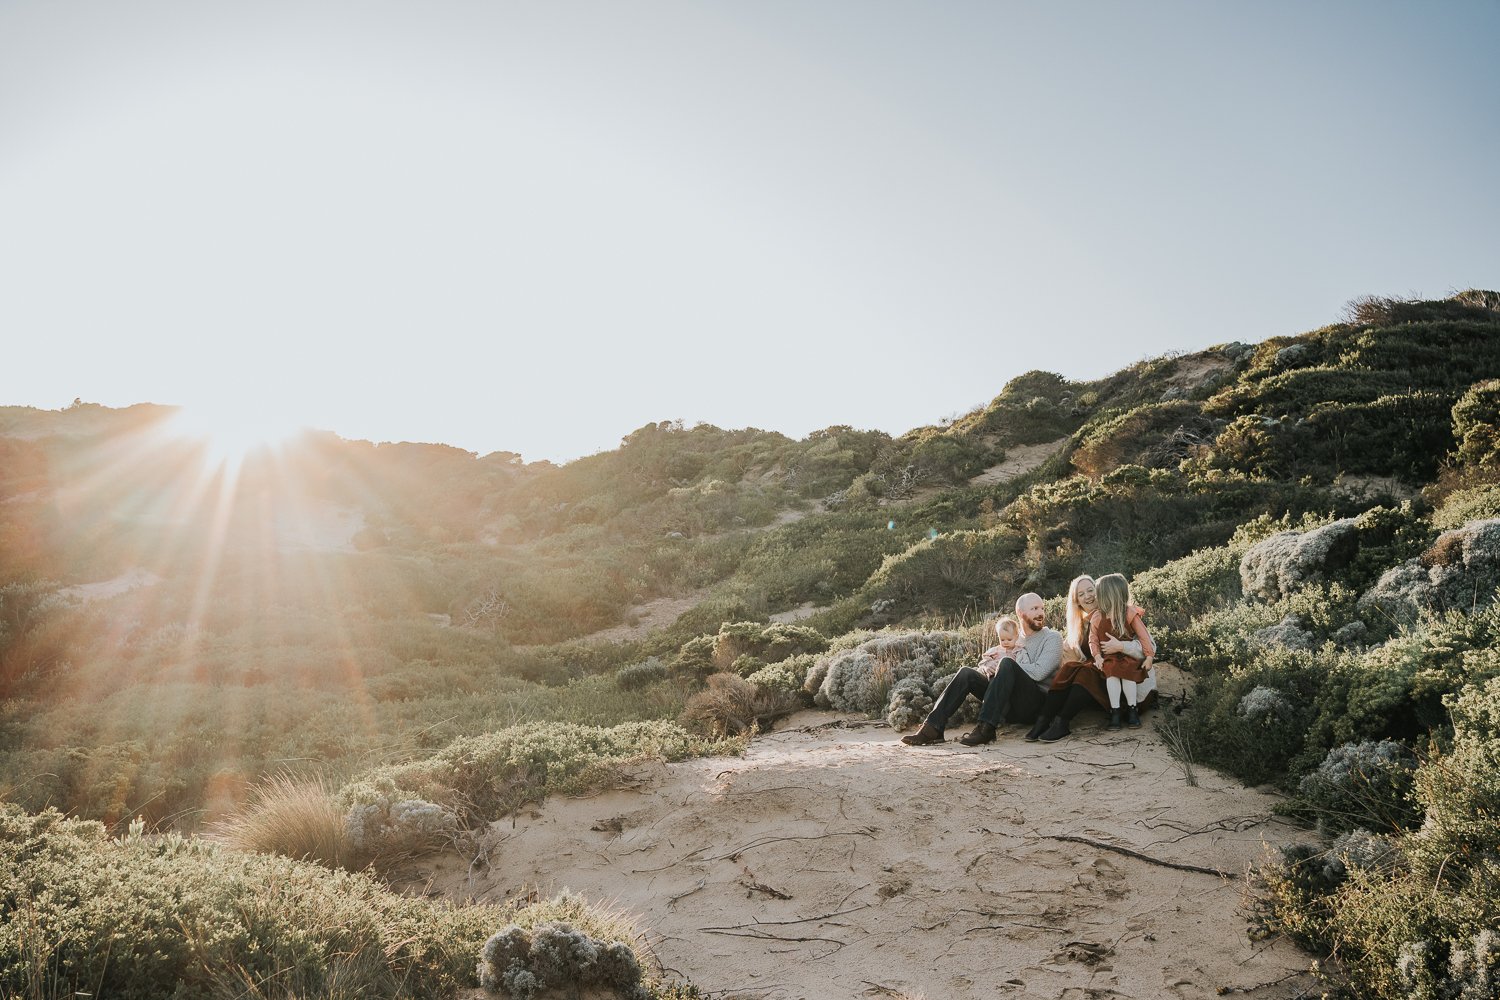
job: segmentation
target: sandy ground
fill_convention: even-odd
[[[557,800],[493,825],[481,838],[483,860],[453,854],[428,859],[402,879],[408,889],[456,899],[498,901],[539,890],[546,895],[566,887],[632,915],[664,966],[717,998],[925,997],[1104,998],[1208,997],[1225,990],[1258,998],[1290,998],[1309,985],[1309,958],[1284,941],[1250,942],[1243,913],[1244,871],[1272,844],[1301,836],[1270,813],[1276,799],[1198,768],[1200,786],[1190,788],[1151,728],[1108,733],[1091,720],[1063,743],[1027,744],[1012,726],[990,747],[965,749],[951,729],[947,745],[907,749],[884,724],[806,711],[755,742],[744,757],[636,765],[615,790],[584,799]],[[1161,866],[1102,845],[1132,850],[1157,861],[1223,871],[1225,876]]]

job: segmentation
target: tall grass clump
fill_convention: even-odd
[[[292,774],[282,773],[273,776],[255,788],[250,800],[240,812],[222,822],[214,833],[231,849],[268,854],[279,854],[293,859],[310,861],[332,868],[344,867],[357,868],[366,860],[350,841],[343,811],[336,805],[331,792],[322,780],[302,780]]]

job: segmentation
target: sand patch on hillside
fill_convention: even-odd
[[[806,602],[798,607],[786,611],[770,615],[769,621],[775,623],[789,624],[804,620],[829,609],[830,606],[820,606],[812,602]]]
[[[632,607],[627,613],[627,622],[580,637],[582,641],[599,642],[621,642],[642,639],[652,630],[670,626],[683,614],[695,607],[709,596],[711,591],[706,588],[681,597],[662,597]]]
[[[405,876],[407,888],[452,898],[494,901],[566,887],[634,914],[663,965],[717,996],[755,998],[889,996],[974,998],[1205,997],[1227,987],[1261,998],[1290,998],[1306,985],[1309,958],[1284,941],[1251,943],[1241,909],[1245,870],[1272,843],[1299,835],[1270,813],[1276,799],[1199,769],[1200,787],[1189,787],[1150,728],[1109,734],[1091,724],[1059,744],[1026,744],[1013,726],[993,746],[969,750],[954,742],[933,748],[908,749],[883,725],[808,712],[793,718],[791,728],[759,738],[744,757],[636,765],[616,790],[589,798],[557,800],[490,826],[479,855],[433,857]],[[1058,838],[1078,837],[1174,863],[1227,872],[1229,877],[1165,868],[1110,849]]]
[[[969,483],[983,485],[1003,483],[1035,470],[1060,451],[1069,439],[1065,436],[1056,440],[1032,445],[1017,446],[1006,449],[1006,456],[1004,460],[971,478]]]
[[[1161,382],[1164,388],[1176,388],[1189,393],[1211,377],[1231,370],[1235,366],[1233,358],[1217,352],[1203,352],[1178,358],[1175,370]]]
[[[57,592],[61,596],[86,602],[111,598],[135,589],[160,583],[163,577],[137,567],[109,580],[77,585],[62,588]]]

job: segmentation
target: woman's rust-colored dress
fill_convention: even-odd
[[[1097,667],[1088,659],[1065,659],[1055,675],[1050,690],[1060,690],[1075,684],[1086,690],[1101,708],[1109,709],[1109,701],[1103,675]],[[1080,652],[1086,655],[1089,648],[1090,621],[1085,621],[1082,628],[1080,650],[1073,650],[1065,645],[1065,656]]]

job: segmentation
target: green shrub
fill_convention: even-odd
[[[667,666],[658,658],[652,657],[644,661],[621,668],[615,675],[615,683],[620,687],[627,690],[637,690],[665,679],[668,674]]]
[[[627,723],[609,728],[558,723],[526,724],[455,741],[428,759],[379,768],[340,790],[339,803],[348,809],[367,799],[378,801],[397,793],[458,809],[466,820],[486,821],[553,794],[578,794],[598,787],[612,778],[620,764],[643,757],[660,757],[673,762],[691,757],[743,752],[743,740],[712,740],[693,735],[671,721]]]
[[[1451,752],[1431,754],[1415,771],[1415,799],[1426,815],[1420,829],[1396,837],[1374,863],[1355,861],[1336,872],[1318,871],[1316,848],[1266,871],[1268,930],[1286,930],[1304,944],[1339,954],[1353,994],[1388,1000],[1416,997],[1432,1000],[1492,995],[1500,960],[1493,931],[1500,917],[1500,825],[1495,822],[1500,800],[1500,676],[1467,687],[1446,700],[1455,730]]]
[[[1135,576],[1131,581],[1132,592],[1137,602],[1150,613],[1153,631],[1159,627],[1171,631],[1183,629],[1196,615],[1220,609],[1241,596],[1239,565],[1243,552],[1230,545],[1202,549]]]
[[[713,652],[718,640],[716,635],[705,635],[693,638],[682,644],[673,662],[674,670],[707,673],[713,669]]]
[[[1453,530],[1470,521],[1500,517],[1500,482],[1457,489],[1445,497],[1431,519],[1433,528],[1439,531]]]
[[[760,665],[778,662],[794,654],[820,652],[827,648],[827,639],[814,629],[803,625],[778,623],[738,622],[722,624],[715,639],[712,654],[712,665],[719,670],[733,669],[742,674],[746,672],[735,666],[740,659],[748,656],[760,661]]]
[[[1314,770],[1302,778],[1299,789],[1303,801],[1317,818],[1320,831],[1335,834],[1359,828],[1386,833],[1398,832],[1411,827],[1421,816],[1410,797],[1417,760],[1409,749],[1392,741],[1365,741],[1335,747]]]
[[[1493,378],[1473,384],[1452,407],[1452,432],[1457,444],[1455,456],[1457,462],[1464,465],[1478,465],[1500,461],[1500,379]]]
[[[252,994],[279,997],[332,994],[380,997],[443,996],[473,982],[473,958],[489,930],[503,922],[499,908],[481,905],[458,908],[392,893],[371,878],[275,856],[244,854],[177,837],[107,839],[100,824],[65,819],[54,811],[29,816],[8,805],[0,805],[0,883],[6,886],[6,904],[0,907],[0,994],[41,996],[86,994],[140,1000],[172,995],[228,999]]]

